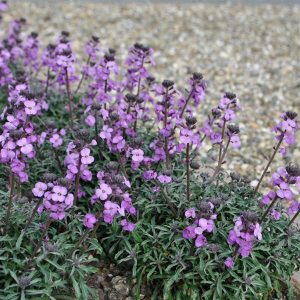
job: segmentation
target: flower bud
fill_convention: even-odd
[[[163,87],[166,87],[164,88],[169,89],[173,87],[174,83],[174,81],[168,80],[164,80],[162,83]]]
[[[293,177],[296,177],[300,176],[300,169],[297,165],[293,165],[289,164],[291,165],[286,166],[286,170],[289,175]]]
[[[199,163],[195,161],[191,161],[190,164],[191,169],[198,170],[200,168],[200,164]]]

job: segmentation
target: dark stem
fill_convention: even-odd
[[[53,146],[52,148],[55,155],[56,160],[59,168],[62,173],[63,173],[63,167],[60,160],[59,156],[55,148]]]
[[[219,165],[221,160],[223,147],[225,132],[226,122],[225,119],[222,127],[222,140],[220,144],[219,153],[218,165]]]
[[[82,83],[85,77],[84,70],[82,71],[82,75],[78,85],[75,91],[75,95],[77,94],[80,89]],[[91,55],[89,55],[87,60],[86,65],[88,67],[91,57]]]
[[[40,198],[37,202],[28,221],[23,231],[24,231],[24,235],[26,233],[33,220],[35,215],[37,211],[39,206],[41,205],[43,198]]]
[[[261,225],[262,223],[265,219],[268,214],[272,208],[272,206],[273,208],[278,199],[277,195],[272,202],[268,207],[264,214],[263,215],[260,221]]]
[[[181,119],[183,115],[190,99],[192,95],[193,91],[194,93],[194,88],[193,86],[185,102],[184,107],[183,106],[181,113],[180,112],[180,117]]]
[[[284,137],[284,133],[283,133],[272,155],[261,176],[257,185],[254,192],[253,197],[255,197],[258,191],[263,179],[266,174],[268,170],[278,151],[282,142]]]
[[[216,178],[219,173],[223,162],[229,147],[230,142],[230,138],[228,136],[228,140],[225,148],[219,159],[218,164],[212,177],[212,180],[211,181],[213,182],[215,178]]]
[[[168,144],[168,138],[166,137],[164,137],[164,148],[166,159],[166,169],[170,170],[170,158]],[[167,126],[168,108],[168,100],[167,102],[168,96],[168,91],[167,89],[166,94],[164,106],[165,111],[164,112],[164,127],[166,130]]]
[[[44,92],[45,95],[47,95],[48,90],[49,86],[50,76],[50,68],[48,67],[47,71],[47,75],[46,86]]]
[[[68,102],[70,117],[71,126],[73,129],[73,116],[72,101],[70,89],[70,84],[69,80],[67,67],[65,68],[66,84],[66,88],[67,92]]]
[[[172,212],[174,217],[177,217],[177,212],[174,206],[169,197],[163,188],[164,187],[160,184],[161,183],[157,181],[157,183],[160,187],[160,192],[161,190],[162,195],[170,209],[171,209]]]
[[[80,179],[80,175],[81,159],[81,154],[79,151],[79,158],[77,167],[78,171],[78,173],[76,175],[75,183],[74,200],[74,205],[76,205],[78,197],[79,183]]]
[[[291,225],[295,220],[299,214],[300,212],[300,208],[295,214],[288,224],[287,228],[288,227],[292,226]]]
[[[98,127],[98,117],[96,109],[94,115],[95,119],[95,123],[94,127],[95,131],[95,137],[97,144],[98,154],[100,161],[102,158],[102,157],[100,149],[100,143]]]
[[[47,221],[42,232],[42,234],[41,238],[36,246],[33,251],[25,268],[27,271],[30,268],[32,261],[37,253],[41,247],[46,236],[49,228],[52,222],[52,220],[50,216],[49,216]]]
[[[188,203],[190,200],[190,170],[189,166],[190,162],[190,147],[189,142],[186,147],[186,171],[187,175],[186,180],[187,180],[186,185],[187,183],[186,192],[186,197]]]
[[[13,172],[10,169],[9,183],[10,189],[9,200],[7,210],[5,221],[5,226],[4,233],[5,235],[9,226],[9,221],[11,213],[12,201],[13,197],[14,185],[15,179],[14,181],[15,176]]]

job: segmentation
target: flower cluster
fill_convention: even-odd
[[[131,188],[130,182],[126,178],[125,176],[118,174],[118,170],[119,166],[117,162],[111,162],[106,165],[107,171],[99,171],[97,174],[98,182],[98,186],[95,190],[95,192],[91,199],[91,203],[94,204],[101,202],[104,208],[103,213],[103,218],[105,223],[111,224],[117,216],[121,216],[122,219],[120,223],[124,231],[132,231],[134,228],[134,224],[127,219],[131,216],[135,216],[136,210],[132,203],[132,199],[129,193],[129,189]]]
[[[273,205],[274,205],[276,201],[280,199],[288,201],[289,205],[287,212],[289,214],[297,213],[300,208],[299,202],[297,201],[295,196],[299,194],[300,186],[300,170],[297,166],[289,165],[285,167],[286,168],[281,167],[277,169],[277,171],[273,173],[271,182],[274,188],[266,193],[262,198],[260,203],[262,207],[271,205],[273,202],[272,209],[270,212],[270,214],[273,219],[278,220],[281,216],[280,212],[275,209]]]
[[[45,174],[44,178],[44,182],[37,182],[32,190],[33,195],[38,198],[42,199],[42,203],[38,209],[40,214],[43,210],[47,211],[52,219],[58,220],[62,220],[66,214],[66,210],[73,206],[74,195],[70,192],[71,186],[69,181],[63,178],[59,179],[56,179],[56,176],[52,174]]]
[[[0,119],[4,121],[3,130],[0,136],[1,151],[0,152],[0,163],[9,164],[11,171],[16,174],[21,182],[25,182],[28,181],[28,175],[26,170],[28,159],[34,158],[36,154],[35,146],[38,146],[42,141],[42,137],[36,133],[34,124],[32,120],[34,116],[41,115],[42,111],[48,108],[47,103],[42,99],[44,98],[39,99],[34,95],[31,92],[26,79],[23,75],[20,74],[18,79],[13,82],[9,87],[8,105],[3,111]]]
[[[89,143],[89,132],[85,129],[78,129],[76,132],[77,139],[69,143],[67,147],[67,154],[64,160],[64,163],[67,168],[67,172],[66,177],[68,180],[75,181],[76,176],[80,176],[81,179],[85,181],[92,181],[92,173],[89,169],[88,166],[94,162],[94,158],[92,155],[90,148],[98,144],[94,139]]]
[[[273,129],[273,130],[276,134],[276,140],[284,142],[284,146],[280,147],[280,153],[284,156],[286,155],[287,151],[287,147],[294,144],[295,142],[297,130],[299,129],[299,126],[297,118],[297,113],[291,111],[287,111],[287,112],[281,114],[281,120]]]
[[[220,199],[214,198],[207,201],[200,201],[198,209],[194,208],[188,209],[185,213],[185,217],[189,219],[190,218],[194,220],[192,225],[188,226],[184,229],[182,234],[185,239],[195,239],[195,246],[199,248],[207,246],[208,243],[205,235],[203,234],[213,232],[215,225],[215,219],[217,218],[217,214],[215,212],[215,208],[220,205]]]
[[[241,144],[240,139],[238,135],[239,131],[237,126],[227,124],[236,120],[236,112],[240,107],[237,100],[236,95],[232,93],[225,93],[225,95],[221,98],[217,107],[212,109],[211,114],[201,130],[204,134],[206,138],[207,136],[213,144],[221,144],[224,140],[227,135],[228,141],[233,148],[239,148]]]
[[[233,229],[229,233],[227,241],[229,245],[237,245],[237,252],[243,257],[248,257],[253,249],[254,242],[258,240],[258,241],[262,239],[262,229],[258,221],[258,217],[255,213],[251,212],[245,212],[235,221],[235,225]],[[226,262],[229,264],[229,261]]]

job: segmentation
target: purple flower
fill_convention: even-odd
[[[241,146],[241,142],[239,136],[237,135],[232,135],[230,138],[230,142],[233,148],[235,148],[235,149],[240,147]]]
[[[58,133],[54,133],[49,140],[53,147],[56,148],[57,148],[62,145],[63,141],[63,140],[59,134]]]
[[[97,189],[96,190],[96,194],[97,198],[102,200],[106,200],[111,193],[112,195],[112,190],[110,186],[104,183],[101,183],[99,188]]]
[[[224,263],[227,268],[229,269],[233,269],[234,267],[234,261],[232,257],[227,257]]]
[[[160,175],[156,178],[160,181],[158,182],[165,183],[170,183],[172,180],[173,179],[169,176],[161,174],[162,175]]]
[[[194,239],[196,237],[195,228],[194,226],[187,226],[183,231],[183,233],[182,234],[185,239]]]
[[[208,244],[207,241],[207,240],[205,236],[201,234],[202,235],[198,235],[195,241],[195,245],[197,248],[201,248],[204,247]]]
[[[106,125],[104,125],[101,132],[100,132],[99,136],[103,139],[110,140],[112,135],[113,129],[109,127]]]
[[[89,229],[92,229],[96,223],[97,221],[97,219],[93,214],[87,213],[84,218],[83,224],[85,224],[83,225]]]
[[[39,198],[41,198],[44,194],[47,189],[47,185],[45,183],[41,182],[37,182],[35,185],[35,186],[32,190],[32,191],[34,195],[35,196]]]
[[[186,145],[192,142],[192,140],[193,132],[191,130],[184,128],[182,128],[180,134],[180,139],[179,137],[180,142]]]
[[[81,163],[85,165],[89,165],[89,164],[93,163],[94,159],[94,157],[90,156],[90,150],[91,149],[86,148],[82,149],[80,153],[81,155]]]
[[[132,160],[135,162],[139,163],[143,161],[144,157],[144,155],[143,157],[144,153],[143,150],[139,149],[134,149],[132,152]]]
[[[85,123],[89,126],[91,127],[94,126],[96,121],[94,116],[92,115],[88,115],[85,120]]]
[[[274,209],[272,209],[271,214],[270,214],[272,219],[275,220],[279,220],[281,217],[281,213]]]
[[[29,115],[36,115],[38,110],[37,109],[36,102],[32,100],[28,100],[24,102],[25,110],[26,114]]]
[[[132,232],[134,230],[135,226],[136,225],[132,223],[127,221],[126,219],[122,219],[120,223],[122,227],[122,230],[125,231]]]
[[[189,208],[189,209],[185,211],[185,217],[188,218],[194,218],[196,217],[196,213],[195,208]]]
[[[275,199],[276,195],[277,194],[273,191],[269,191],[266,195],[264,195],[261,201],[262,206],[264,206],[268,205]]]
[[[151,180],[156,179],[157,175],[158,174],[154,171],[152,170],[148,170],[143,173],[143,178],[146,180]]]
[[[239,246],[240,246],[238,251],[241,255],[243,257],[248,257],[250,254],[252,250],[253,244],[253,242],[251,241],[247,241],[240,239],[239,242]]]
[[[62,186],[55,185],[52,189],[52,197],[51,197],[53,201],[62,202],[64,201],[67,194],[67,188]]]

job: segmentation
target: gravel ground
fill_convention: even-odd
[[[103,47],[114,47],[122,56],[126,53],[125,49],[137,41],[150,45],[155,49],[157,65],[152,74],[158,79],[174,79],[182,88],[191,71],[199,71],[204,73],[209,85],[206,102],[199,113],[202,120],[210,107],[215,104],[224,91],[232,91],[238,94],[243,110],[240,114],[243,148],[232,155],[230,167],[254,179],[260,174],[265,164],[264,155],[269,155],[274,144],[273,135],[270,130],[283,110],[294,110],[300,113],[300,75],[300,5],[283,5],[211,4],[193,3],[184,5],[180,4],[154,3],[145,0],[139,5],[133,3],[124,5],[101,3],[106,1],[77,1],[73,2],[61,1],[37,1],[33,2],[12,1],[10,13],[4,17],[8,19],[22,16],[29,20],[28,30],[40,32],[43,43],[54,41],[61,30],[70,30],[74,43],[74,50],[79,51],[92,34],[100,36]],[[299,139],[292,152],[293,161],[300,161]],[[283,162],[279,157],[271,169],[273,170]],[[289,1],[290,4],[298,2]]]
[[[274,143],[271,129],[280,112],[289,109],[299,111],[300,81],[299,77],[300,71],[300,41],[299,37],[300,31],[300,5],[234,5],[224,4],[220,5],[200,4],[177,5],[164,4],[145,4],[141,5],[131,4],[122,5],[93,2],[82,2],[53,1],[28,2],[13,1],[10,14],[5,19],[22,16],[29,20],[28,30],[40,31],[42,41],[46,43],[54,40],[62,29],[70,31],[74,42],[74,50],[79,51],[92,34],[100,36],[103,48],[112,47],[124,56],[127,48],[137,41],[150,45],[155,49],[157,66],[152,72],[159,81],[166,78],[175,80],[179,86],[183,86],[191,71],[201,71],[210,83],[206,102],[199,113],[202,120],[209,109],[219,98],[224,91],[234,91],[238,96],[244,110],[240,114],[243,148],[233,154],[230,165],[231,169],[235,168],[240,172],[253,178],[260,174],[265,163],[264,154],[269,156]],[[293,161],[300,158],[300,149],[293,149]],[[283,162],[278,158],[277,166]]]

